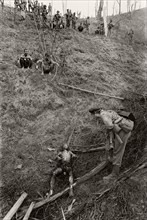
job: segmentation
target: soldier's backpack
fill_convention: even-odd
[[[117,113],[121,116],[134,122],[135,125],[136,120],[134,114],[133,113],[122,110],[118,110],[118,112]]]

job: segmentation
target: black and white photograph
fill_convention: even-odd
[[[0,220],[147,220],[147,0],[0,0]]]

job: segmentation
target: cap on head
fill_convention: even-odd
[[[89,109],[89,112],[92,114],[96,114],[94,113],[100,114],[100,113],[102,109],[103,108],[93,107]]]

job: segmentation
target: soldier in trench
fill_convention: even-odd
[[[126,145],[131,135],[131,133],[134,127],[134,116],[129,118],[131,118],[131,119],[123,117],[119,114],[116,112],[112,110],[104,110],[101,108],[92,108],[88,111],[92,114],[97,118],[100,118],[105,125],[108,132],[108,141],[109,143],[107,144],[108,148],[106,152],[107,152],[107,159],[111,162],[113,166],[112,173],[107,176],[103,178],[105,182],[108,182],[116,180],[119,174],[119,172],[122,162],[123,157],[125,150]]]

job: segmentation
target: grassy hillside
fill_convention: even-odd
[[[107,109],[116,109],[124,107],[131,111],[133,111],[137,119],[137,123],[126,149],[122,167],[122,172],[127,169],[136,164],[145,153],[147,125],[146,124],[146,73],[147,69],[146,56],[146,48],[142,49],[141,47],[137,49],[135,44],[129,46],[126,41],[120,42],[115,39],[96,36],[86,33],[79,33],[74,30],[62,30],[59,32],[52,32],[46,29],[44,31],[36,29],[36,23],[28,16],[26,21],[20,21],[20,17],[17,15],[15,23],[13,12],[10,8],[5,8],[2,15],[0,12],[0,47],[1,55],[0,63],[1,107],[2,141],[2,157],[1,161],[2,171],[2,193],[1,198],[3,206],[3,216],[9,210],[23,190],[30,194],[26,204],[39,197],[40,193],[43,197],[49,189],[49,182],[51,170],[54,168],[55,164],[48,161],[55,158],[55,152],[48,152],[48,146],[57,149],[68,139],[74,125],[75,129],[70,144],[71,148],[82,149],[89,149],[92,144],[97,147],[106,142],[106,134],[105,127],[94,120],[88,112],[89,107],[95,104],[103,107]],[[144,194],[146,192],[147,182],[145,176],[141,177],[139,175],[132,180],[130,179],[115,189],[111,195],[97,202],[96,196],[91,198],[91,194],[96,192],[98,188],[98,181],[110,171],[107,169],[102,172],[76,189],[75,196],[78,204],[87,197],[94,200],[76,219],[91,219],[91,213],[95,213],[93,218],[100,216],[104,219],[146,219],[146,215],[145,204],[147,200]],[[41,57],[45,51],[52,51],[54,58],[60,65],[56,75],[55,73],[50,76],[41,76],[41,72],[34,67],[30,70],[23,71],[17,67],[16,61],[25,48],[28,48],[33,57],[34,61]],[[80,155],[74,165],[75,178],[85,174],[106,158],[103,152]],[[46,206],[34,213],[32,217],[39,219],[57,219],[61,213],[60,210],[61,203],[64,209],[70,201],[65,196],[63,199],[56,202],[51,206]],[[92,91],[119,97],[125,98],[124,101],[106,96],[96,95],[76,91],[60,85],[60,83],[68,84]],[[60,179],[56,185],[55,191],[57,192],[65,188],[67,182]],[[138,202],[136,205],[136,198],[138,198]]]
[[[134,41],[137,43],[147,43],[147,8],[143,8],[143,9],[138,10],[130,12],[131,13],[125,13],[121,15],[119,15],[112,17],[114,24],[116,23],[118,27],[121,32],[122,38],[126,38],[125,33],[132,28],[134,31]],[[118,22],[119,21],[121,22]]]

